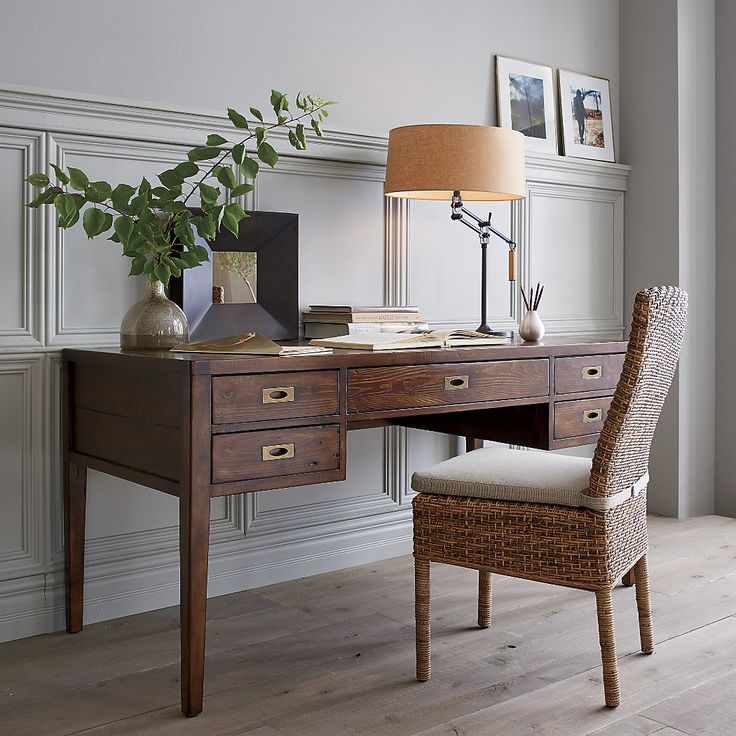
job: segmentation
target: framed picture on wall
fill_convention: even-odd
[[[609,82],[605,79],[560,69],[558,74],[563,146],[564,155],[612,162],[615,161]]]
[[[526,150],[557,154],[556,107],[553,86],[553,73],[551,67],[496,55],[496,70],[498,121],[500,127],[509,128],[523,133],[526,138]]]

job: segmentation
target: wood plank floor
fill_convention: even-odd
[[[679,521],[655,517],[650,520],[650,554],[656,650],[651,658],[639,654],[634,588],[617,587],[614,598],[623,705],[615,710],[604,708],[593,594],[495,576],[491,629],[475,629],[477,573],[436,564],[432,567],[433,679],[425,684],[413,680],[413,559],[405,557],[214,599],[209,602],[205,712],[193,720],[179,714],[178,649],[178,609],[173,608],[91,626],[76,636],[57,633],[0,645],[0,734],[11,736],[62,736],[67,734],[156,736],[198,734],[216,736],[513,736],[517,734],[624,736],[681,735],[736,736],[736,520],[713,516]]]

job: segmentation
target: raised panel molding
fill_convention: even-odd
[[[37,303],[36,294],[41,293],[43,285],[40,254],[42,247],[40,233],[45,215],[43,208],[35,209],[25,208],[17,213],[21,232],[19,243],[3,242],[3,248],[8,250],[20,246],[22,264],[19,282],[4,286],[7,291],[20,288],[21,318],[19,324],[0,327],[0,348],[23,350],[42,346],[42,308]],[[31,174],[45,169],[43,135],[42,131],[5,128],[0,128],[0,149],[18,151],[22,159],[20,171],[4,171],[3,175],[17,176],[17,186],[23,203],[33,200],[35,190],[24,180]],[[6,239],[10,228],[6,226],[4,235]]]
[[[23,376],[24,481],[23,486],[24,547],[12,559],[0,556],[0,640],[51,630],[63,626],[63,535],[60,436],[60,348],[117,344],[119,325],[109,318],[83,324],[65,317],[63,235],[56,227],[52,212],[23,210],[23,324],[0,329],[0,374],[17,371]],[[451,451],[447,442],[430,443],[422,432],[391,426],[383,431],[380,474],[376,489],[355,488],[360,495],[284,508],[259,508],[259,493],[222,500],[212,526],[210,594],[214,595],[404,553],[411,548],[410,469]],[[46,168],[48,162],[63,164],[66,158],[91,157],[169,166],[212,131],[231,139],[236,134],[224,114],[15,87],[0,89],[0,146],[22,151],[24,173]],[[87,549],[86,615],[89,621],[110,618],[175,603],[178,597],[178,533],[175,525],[90,539]],[[615,226],[613,294],[622,294],[621,272],[623,199],[628,173],[627,166],[538,154],[527,154],[528,201],[511,205],[509,229],[519,246],[519,282],[527,286],[534,276],[534,200],[604,203],[612,208]],[[283,156],[269,176],[292,175],[382,183],[385,173],[386,137],[331,130],[302,153],[295,153],[281,131],[274,131],[273,143]],[[417,214],[409,200],[385,199],[374,208],[384,227],[382,285],[386,304],[403,305],[412,303],[411,224]],[[620,305],[613,305],[609,315],[544,315],[550,332],[620,335],[623,326]],[[443,309],[432,326],[475,326],[477,315],[455,315]],[[514,293],[507,314],[493,320],[495,325],[515,329],[520,313],[520,296]],[[506,288],[505,273],[492,272],[492,288]],[[467,257],[480,261],[469,232],[457,236],[469,239]],[[74,288],[95,288],[94,272],[89,285],[75,272]],[[246,207],[258,209],[259,186],[246,200]],[[117,246],[100,241],[100,248]],[[27,199],[31,188],[22,184]]]
[[[522,232],[520,243],[521,262],[520,266],[520,282],[528,292],[534,282],[540,279],[545,282],[545,276],[535,269],[535,259],[540,248],[550,246],[540,245],[533,237],[538,207],[541,201],[563,201],[579,203],[584,212],[587,205],[603,204],[609,207],[612,226],[608,233],[602,232],[601,238],[610,237],[611,251],[607,253],[608,267],[600,273],[592,274],[567,272],[555,281],[547,281],[548,295],[551,287],[564,288],[578,299],[583,279],[587,279],[587,285],[604,284],[611,290],[611,300],[605,313],[594,313],[579,301],[573,309],[574,315],[552,313],[548,307],[542,312],[545,325],[551,334],[573,335],[577,334],[621,337],[624,331],[623,314],[623,219],[624,194],[622,190],[595,189],[565,184],[554,184],[531,182],[528,186],[527,198],[517,204]],[[564,221],[570,239],[575,239],[577,220]],[[596,247],[597,243],[589,242],[584,244],[589,251]]]
[[[16,376],[20,378],[19,396],[20,402],[20,417],[2,417],[5,422],[15,421],[15,433],[20,443],[19,457],[21,481],[19,487],[3,487],[3,494],[19,496],[20,516],[20,546],[0,553],[0,578],[9,579],[41,573],[45,567],[47,552],[45,481],[46,477],[43,446],[43,373],[42,356],[19,354],[0,358],[0,391],[5,377]]]

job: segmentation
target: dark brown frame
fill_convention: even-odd
[[[257,302],[241,304],[212,304],[212,260],[202,263],[199,267],[183,271],[180,278],[171,280],[170,296],[184,310],[189,322],[189,337],[192,342],[255,331],[274,340],[298,339],[299,321],[298,284],[298,214],[254,211],[248,213],[250,217],[241,221],[238,238],[223,228],[214,242],[208,243],[195,232],[195,243],[206,248],[209,254],[220,251],[248,251],[257,253]]]

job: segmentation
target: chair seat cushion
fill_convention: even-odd
[[[583,493],[588,489],[592,463],[590,459],[532,451],[523,451],[500,448],[485,448],[466,453],[413,473],[411,485],[414,490],[423,493],[549,504],[577,507],[585,505]]]

